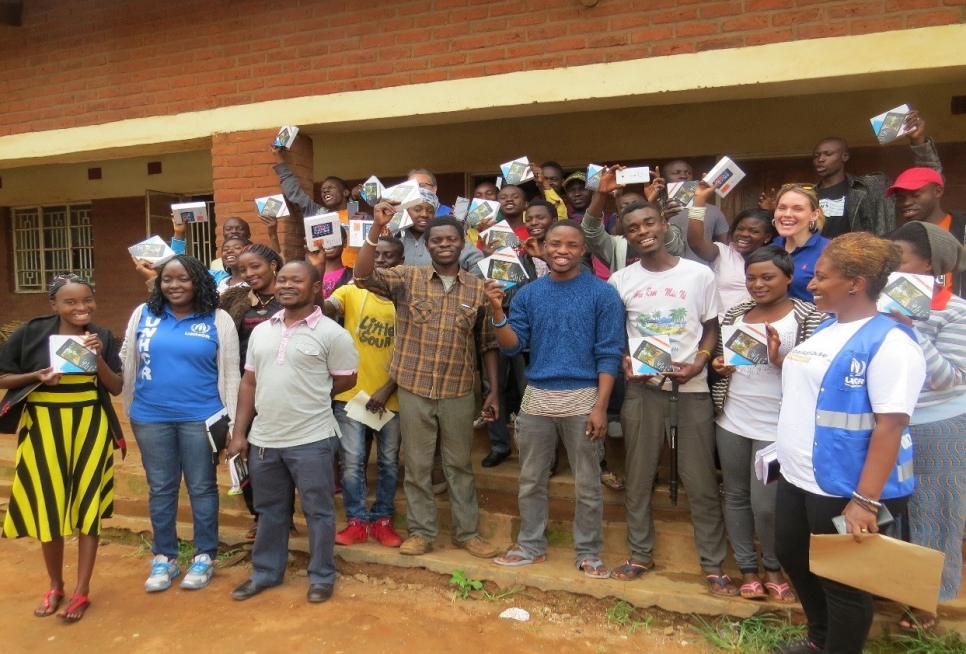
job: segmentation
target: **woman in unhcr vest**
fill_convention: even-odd
[[[237,330],[230,316],[218,308],[219,298],[214,280],[201,260],[179,254],[162,266],[148,302],[137,308],[128,323],[121,357],[124,362],[124,403],[137,441],[149,488],[149,510],[153,534],[151,573],[144,586],[147,592],[165,591],[179,574],[176,526],[179,489],[183,475],[193,514],[195,555],[180,588],[199,589],[207,585],[213,575],[218,543],[218,493],[214,459],[216,450],[224,448],[227,434],[234,417],[240,378]]]
[[[910,422],[910,431],[913,438],[916,488],[909,504],[910,541],[916,544],[944,552],[945,556],[939,596],[940,603],[950,601],[959,595],[961,579],[963,534],[966,521],[966,300],[952,293],[950,287],[936,284],[928,319],[914,321],[894,311],[893,317],[914,331],[926,359],[927,376]],[[955,275],[966,270],[966,251],[953,235],[941,227],[930,223],[914,221],[905,224],[890,236],[903,250],[900,272],[927,275],[940,280],[947,274]],[[899,625],[907,630],[928,629],[936,624],[936,616],[919,609],[910,609]]]
[[[879,531],[876,523],[903,510],[913,489],[912,444],[907,426],[925,377],[925,360],[912,330],[877,312],[876,300],[902,259],[898,245],[861,231],[838,237],[827,246],[817,262],[808,288],[819,310],[836,315],[785,357],[782,370],[782,407],[779,417],[777,447],[781,471],[776,498],[776,554],[796,590],[808,620],[808,637],[787,644],[775,651],[792,652],[823,651],[860,654],[873,620],[873,596],[867,592],[817,576],[809,570],[810,534],[836,534],[834,519],[844,515],[844,526],[859,542],[866,533]]]
[[[0,408],[4,419],[19,417],[20,421],[0,430],[18,433],[15,474],[9,504],[3,526],[4,538],[30,537],[39,539],[51,585],[33,615],[44,618],[55,613],[64,598],[64,537],[79,531],[76,586],[67,606],[56,615],[67,622],[80,621],[91,602],[88,598],[102,520],[113,515],[113,452],[116,446],[126,453],[123,437],[108,394],[119,395],[122,385],[118,344],[109,330],[90,323],[97,304],[90,283],[71,273],[57,275],[48,288],[53,315],[32,319],[14,331],[0,354],[0,389],[10,389]],[[62,359],[55,367],[52,358]]]

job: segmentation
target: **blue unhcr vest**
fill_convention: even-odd
[[[816,482],[825,493],[840,497],[850,497],[857,488],[866,459],[875,419],[867,388],[866,372],[869,364],[891,329],[900,329],[916,342],[912,330],[880,314],[861,327],[845,345],[832,362],[824,377],[817,400],[813,457],[813,463]],[[914,488],[912,436],[906,428],[902,434],[897,463],[881,492],[880,499],[891,499],[910,495]],[[815,330],[815,335],[835,321],[826,321]]]

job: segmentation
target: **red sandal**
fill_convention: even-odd
[[[37,617],[48,617],[56,612],[61,602],[65,595],[63,589],[49,589],[43,596],[43,613],[39,613],[36,608],[33,614]],[[52,596],[57,598],[56,603],[51,602],[51,598]]]
[[[59,618],[63,620],[67,623],[74,623],[80,620],[86,612],[87,609],[91,604],[89,597],[85,595],[75,594],[71,596],[68,606],[61,612],[57,614]],[[81,609],[81,614],[77,617],[69,617],[70,614]]]

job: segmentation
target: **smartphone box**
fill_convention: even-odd
[[[50,364],[54,371],[64,374],[96,374],[98,367],[97,357],[96,353],[84,346],[81,337],[60,335],[50,335],[49,340],[49,354]]]
[[[255,199],[256,208],[259,214],[266,214],[278,218],[291,215],[288,208],[282,193],[277,195],[267,196]]]
[[[314,252],[324,249],[338,246],[342,244],[342,234],[339,213],[327,213],[305,218],[304,222],[307,250]]]
[[[891,142],[912,131],[907,129],[904,122],[911,110],[907,104],[902,104],[869,120],[880,144],[886,144]]]
[[[896,272],[890,274],[886,285],[877,301],[877,308],[879,312],[887,314],[895,310],[915,320],[925,320],[930,316],[935,280],[933,276]]]
[[[648,167],[634,167],[616,171],[616,182],[621,185],[638,184],[645,184],[650,182],[650,171]]]
[[[406,229],[414,224],[407,210],[403,210],[396,213],[388,224],[387,227],[388,231],[393,234],[403,229]]]
[[[452,210],[453,217],[463,222],[466,222],[469,211],[470,201],[468,198],[461,197],[457,197]]]
[[[506,183],[512,185],[516,185],[533,179],[533,173],[530,167],[530,163],[527,157],[522,157],[500,165]]]
[[[500,202],[475,198],[469,204],[466,222],[471,227],[476,227],[483,220],[499,221]]]
[[[676,182],[670,183],[667,187],[668,200],[675,200],[685,207],[689,208],[693,206],[694,194],[699,182],[693,181],[686,181],[684,182]]]
[[[163,239],[159,236],[153,236],[148,239],[128,248],[129,253],[135,258],[149,261],[155,266],[161,265],[176,256],[175,253]]]
[[[288,149],[292,146],[299,132],[299,128],[295,126],[282,126],[280,129],[273,142],[273,146],[276,147]]]
[[[386,189],[380,180],[376,176],[372,176],[363,183],[362,199],[371,206],[374,206],[385,194]]]
[[[604,167],[596,164],[589,164],[586,173],[587,181],[586,179],[585,188],[595,190],[599,188]]]
[[[767,343],[767,334],[762,326],[743,324],[721,326],[724,351],[723,358],[726,365],[735,366],[767,365],[769,363]]]
[[[745,177],[745,173],[727,156],[721,159],[703,179],[711,185],[720,184],[715,193],[720,197],[725,198],[741,180]]]
[[[186,203],[171,204],[171,207],[174,223],[179,225],[183,224],[203,222],[208,221],[208,215],[207,204],[204,202],[192,202]]]
[[[482,239],[490,246],[495,249],[502,248],[515,248],[521,246],[521,241],[510,226],[501,221],[484,231],[480,235]]]
[[[665,336],[649,336],[647,337],[629,339],[629,350],[631,357],[634,375],[655,375],[672,371],[672,346],[669,338]]]
[[[374,223],[372,220],[349,220],[349,247],[363,247],[365,241]]]
[[[397,211],[402,211],[423,202],[418,185],[415,181],[407,181],[386,189],[382,198],[388,201],[399,202],[396,206]]]
[[[529,278],[514,250],[508,247],[500,249],[490,256],[483,259],[477,264],[486,279],[495,279],[501,281],[504,289],[526,282]]]

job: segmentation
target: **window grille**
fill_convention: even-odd
[[[21,293],[44,292],[55,274],[68,271],[78,274],[93,282],[93,243],[91,225],[91,204],[77,204],[39,207],[14,208],[12,215],[15,284],[15,291]]]

